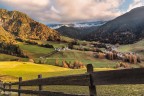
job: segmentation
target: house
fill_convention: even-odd
[[[68,47],[64,47],[62,48],[55,48],[55,51],[60,51],[58,52],[62,51],[65,51],[70,49]]]

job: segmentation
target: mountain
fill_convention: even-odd
[[[140,7],[136,8],[127,13],[122,15],[123,16],[120,16],[113,20],[108,22],[105,24],[99,27],[97,31],[93,32],[88,35],[86,35],[88,36],[84,39],[94,41],[99,41],[107,43],[111,43],[116,44],[114,43],[126,44],[133,43],[144,38],[144,7]]]
[[[9,32],[5,31],[3,27],[0,26],[0,43],[3,42],[7,43],[11,43],[15,42],[14,38]]]
[[[57,29],[56,29],[61,35],[66,36],[72,38],[78,39],[82,39],[88,34],[98,29],[96,28],[98,27],[71,27],[63,26],[61,27]]]
[[[13,35],[15,36],[15,38],[27,39],[31,39],[48,40],[59,40],[60,38],[60,36],[58,32],[50,28],[45,25],[35,21],[25,14],[17,11],[8,11],[4,9],[0,9],[0,27],[1,25],[4,29],[5,30],[9,32]]]
[[[106,23],[106,21],[96,21],[94,22],[85,22],[77,23],[63,24],[50,24],[46,25],[53,29],[57,29],[63,26],[69,27],[80,28],[93,27],[101,26],[102,25]]]
[[[10,33],[4,30],[4,29],[1,25],[0,27],[0,53],[2,53],[16,56],[23,57],[27,57],[24,53],[19,47],[19,46],[16,45],[16,42],[13,35]]]
[[[8,11],[4,9],[0,9],[0,53],[2,53],[16,56],[23,57],[27,57],[27,56],[23,50],[21,49],[17,43],[16,39],[20,39],[25,40],[29,39],[32,40],[32,39],[37,40],[51,40],[53,41],[60,40],[60,35],[57,31],[50,28],[45,25],[35,21],[29,17],[25,14],[17,11]]]

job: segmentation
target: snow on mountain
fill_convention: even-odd
[[[69,27],[80,28],[87,27],[91,27],[100,26],[106,23],[106,21],[98,21],[94,22],[86,22],[78,23],[64,24],[48,24],[46,25],[53,29],[57,29],[63,26]]]

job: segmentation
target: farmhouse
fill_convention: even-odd
[[[67,47],[63,47],[61,48],[55,48],[55,51],[60,51],[58,52],[62,51],[65,51],[70,49]]]

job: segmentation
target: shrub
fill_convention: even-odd
[[[31,40],[26,40],[28,41],[24,41],[27,43],[33,45],[38,45],[38,42]]]
[[[103,53],[99,52],[97,56],[99,59],[105,59],[106,57],[107,56]]]
[[[121,62],[117,64],[116,67],[117,68],[123,67],[124,68],[131,68],[129,64],[122,62]]]
[[[16,56],[27,58],[28,56],[25,55],[23,51],[23,49],[22,51],[18,45],[16,45],[9,43],[0,43],[0,52],[3,53],[11,55]]]
[[[110,60],[113,60],[114,58],[114,54],[112,52],[108,52],[106,55],[106,58]]]
[[[59,66],[59,62],[57,58],[55,61],[55,66]]]
[[[54,46],[49,44],[43,44],[39,46],[42,46],[40,47],[50,48],[54,48]]]
[[[34,60],[33,59],[29,59],[29,63],[30,62],[34,63]]]
[[[65,61],[64,59],[62,62],[63,67],[65,68],[69,68],[69,67]]]

